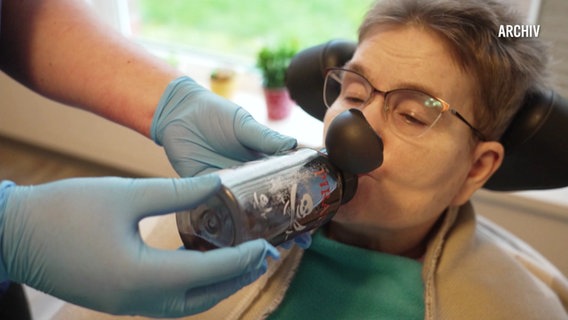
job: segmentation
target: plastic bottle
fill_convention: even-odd
[[[222,182],[222,189],[195,209],[177,213],[176,217],[178,230],[185,247],[194,250],[207,250],[219,247],[233,246],[252,239],[263,238],[275,246],[293,238],[298,234],[317,228],[329,220],[335,213],[339,206],[352,198],[357,188],[357,176],[339,170],[331,164],[326,154],[309,148],[302,148],[290,152],[247,163],[243,166],[222,170],[218,172]]]

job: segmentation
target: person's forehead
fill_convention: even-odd
[[[419,89],[444,100],[460,109],[459,105],[471,102],[474,96],[474,80],[472,75],[465,72],[456,62],[446,41],[435,32],[419,27],[400,27],[376,28],[363,39],[359,44],[353,58],[348,65],[363,73],[378,89],[386,91],[401,88],[408,88]]]

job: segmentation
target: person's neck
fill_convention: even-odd
[[[402,256],[414,259],[419,259],[423,257],[426,251],[427,244],[431,236],[438,228],[439,223],[433,222],[427,225],[399,230],[369,229],[362,229],[359,227],[353,227],[341,224],[331,221],[328,225],[326,232],[327,237],[336,241],[363,248],[390,254]]]

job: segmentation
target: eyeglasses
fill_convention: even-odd
[[[377,89],[362,75],[354,71],[340,68],[331,68],[327,72],[324,84],[324,102],[329,109],[333,104],[339,103],[340,107],[348,109],[353,108],[361,109],[370,103],[375,93],[383,94],[384,98],[384,104],[383,108],[387,121],[398,134],[407,137],[421,137],[439,121],[443,113],[447,111],[456,117],[468,126],[476,137],[482,141],[486,141],[484,135],[467,121],[459,112],[452,108],[444,101],[417,90],[411,89],[397,89],[385,92]]]

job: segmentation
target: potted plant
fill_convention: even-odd
[[[297,50],[293,45],[281,45],[274,48],[269,47],[265,47],[260,50],[257,57],[257,66],[261,72],[263,80],[263,86],[264,94],[267,106],[268,118],[272,120],[278,120],[286,118],[289,114],[294,104],[290,98],[288,91],[285,85],[285,74],[292,57],[296,54]]]

